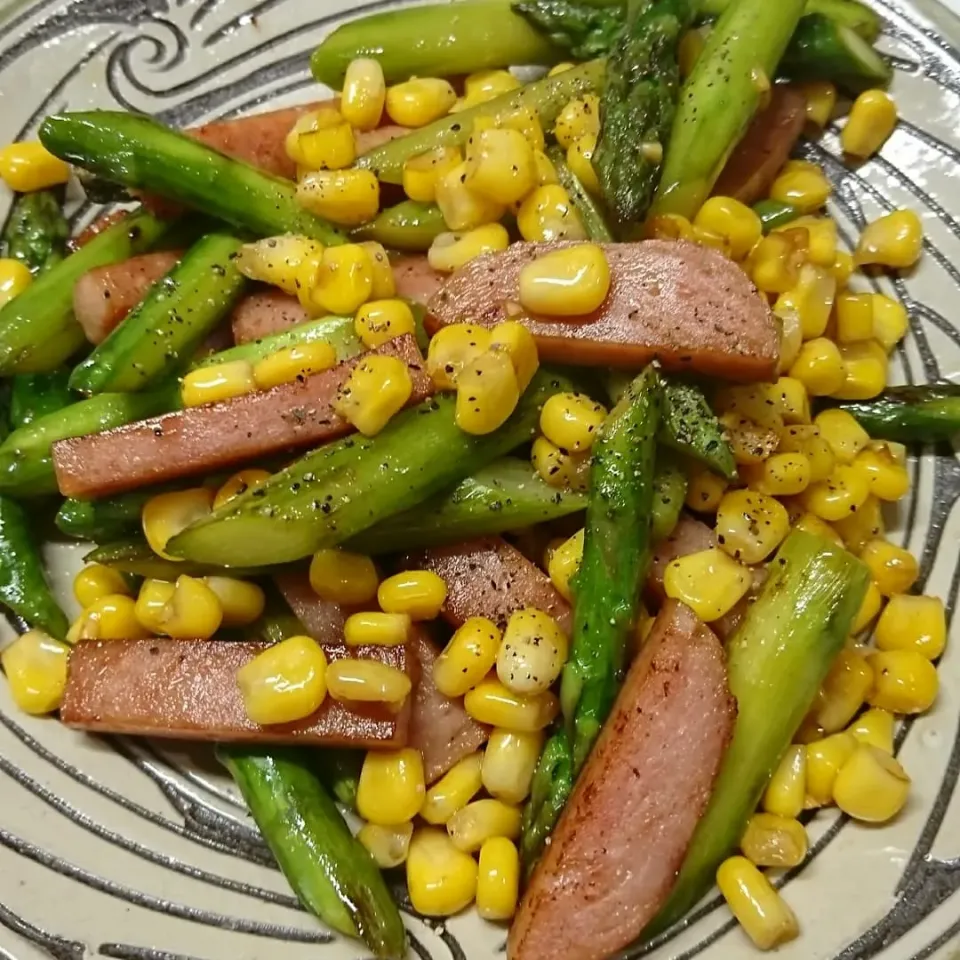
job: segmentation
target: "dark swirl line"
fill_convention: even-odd
[[[97,949],[98,955],[111,958],[115,960],[200,960],[192,956],[158,950],[147,947],[142,947],[120,943],[103,943]]]
[[[77,941],[64,938],[44,930],[28,922],[17,915],[0,901],[0,924],[18,936],[40,947],[55,960],[83,960],[86,951],[84,945]]]

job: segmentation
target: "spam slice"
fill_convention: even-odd
[[[667,899],[697,823],[707,803],[734,726],[736,707],[728,688],[723,649],[718,639],[686,606],[669,600],[658,615],[644,649],[631,667],[622,690],[527,890],[508,936],[507,960],[605,960],[633,942]]]
[[[431,333],[446,325],[465,321],[490,325],[512,318],[524,323],[535,337],[541,361],[636,368],[656,359],[668,370],[691,372],[744,382],[775,379],[779,356],[779,330],[769,306],[737,264],[713,249],[686,242],[651,240],[638,243],[603,245],[612,279],[609,295],[599,309],[588,315],[563,319],[525,313],[519,305],[519,277],[522,267],[538,257],[571,244],[516,244],[502,252],[479,257],[458,270],[429,302],[426,326]]]
[[[82,641],[73,648],[69,659],[68,678],[60,713],[61,720],[69,726],[97,732],[227,742],[296,743],[319,746],[400,747],[407,743],[411,699],[396,713],[383,704],[342,704],[328,697],[315,714],[294,723],[260,726],[248,720],[235,677],[238,669],[267,647],[267,643],[147,638],[143,640]],[[329,662],[348,657],[374,659],[409,673],[417,669],[404,646],[348,648],[342,645],[323,648]]]
[[[351,425],[333,410],[337,393],[361,358],[354,358],[323,372],[265,390],[206,405],[188,408],[99,433],[57,442],[52,451],[58,486],[64,495],[82,499],[100,497],[184,476],[207,474],[248,461],[325,442],[353,431]],[[413,386],[409,404],[417,404],[432,393],[432,386],[423,369],[423,360],[413,337],[408,335],[383,344],[374,352],[397,357],[407,364]]]

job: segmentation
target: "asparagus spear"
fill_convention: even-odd
[[[355,810],[360,774],[364,757],[363,751],[345,748],[332,748],[311,752],[312,765],[318,776],[335,799],[349,810]]]
[[[656,471],[653,478],[653,501],[651,507],[651,542],[656,543],[671,535],[678,522],[685,502],[688,483],[688,478],[677,457],[668,449],[659,447],[656,454]]]
[[[820,14],[839,24],[852,28],[869,43],[873,43],[878,37],[881,31],[881,22],[879,16],[868,6],[858,0],[807,0],[804,10],[805,14]],[[723,14],[737,0],[700,0],[700,15],[705,18],[714,18]]]
[[[588,239],[602,243],[612,243],[614,238],[600,206],[589,193],[567,163],[564,153],[559,147],[555,146],[548,151],[549,158],[553,164],[560,182],[566,190],[581,219]]]
[[[194,352],[203,339],[229,311],[248,283],[235,266],[234,257],[242,241],[225,234],[209,234],[199,239],[165,277],[151,287],[144,299],[74,371],[69,385],[80,393],[133,392],[150,387],[174,374]]]
[[[43,273],[20,295],[0,309],[0,375],[49,371],[59,366],[76,351],[86,339],[72,312],[74,284],[79,277],[95,267],[117,262],[147,251],[163,237],[168,225],[148,212],[133,215],[102,232],[83,247]]]
[[[614,702],[623,671],[628,638],[635,625],[639,588],[650,554],[652,510],[654,491],[652,480],[658,422],[662,400],[659,375],[649,366],[633,383],[606,420],[594,444],[582,561],[574,586],[576,598],[570,656],[563,672],[560,692],[565,729],[552,737],[546,746],[537,774],[539,809],[531,800],[524,815],[523,850],[528,866],[536,859],[569,795],[575,775],[583,765]]]
[[[388,248],[407,251],[426,251],[436,237],[448,229],[438,205],[406,200],[379,213],[375,219],[354,229],[350,238],[359,241],[376,241]]]
[[[599,179],[606,204],[621,234],[632,235],[647,212],[657,185],[664,155],[664,145],[669,138],[676,110],[680,79],[677,56],[680,37],[693,21],[696,5],[693,0],[636,0],[628,4],[627,27],[607,58],[607,81],[601,101],[601,128],[592,162]]]
[[[265,566],[232,567],[227,572],[222,565],[203,564],[168,560],[154,553],[144,539],[134,537],[100,545],[84,557],[85,562],[103,564],[124,573],[146,578],[172,581],[182,574],[197,577],[228,574],[235,577],[257,577],[269,572]]]
[[[41,417],[64,408],[77,400],[68,387],[70,371],[64,367],[47,373],[23,374],[13,377],[11,381],[10,408],[9,414],[11,427],[15,429],[28,424]]]
[[[115,497],[89,501],[68,498],[63,501],[55,517],[55,523],[60,532],[75,539],[103,543],[124,538],[137,533],[140,527],[142,509],[146,502],[157,493],[157,489],[145,489],[122,494]]]
[[[804,0],[733,0],[711,32],[704,50],[683,87],[652,212],[656,214],[674,213],[692,217],[706,198],[731,152],[751,120],[803,12]]]
[[[512,10],[526,19],[557,48],[566,50],[576,59],[590,59],[607,54],[622,36],[624,28],[623,4],[610,7],[598,7],[580,0],[521,0],[512,4]]]
[[[90,111],[49,116],[40,127],[40,138],[46,148],[57,156],[131,188],[150,190],[262,237],[289,232],[303,234],[329,245],[345,242],[342,234],[332,225],[308,212],[297,201],[295,184],[263,172],[250,165],[228,157],[152,119],[120,111]]]
[[[14,258],[25,264],[34,274],[38,274],[62,261],[66,253],[66,242],[69,237],[69,227],[62,213],[60,191],[52,190],[42,190],[18,196],[15,200],[5,227],[0,248],[3,257]]]
[[[595,60],[565,71],[553,77],[546,77],[476,106],[442,118],[408,135],[398,138],[362,155],[357,162],[357,166],[372,170],[382,182],[401,184],[403,164],[409,158],[441,146],[458,146],[464,144],[471,134],[475,120],[481,117],[501,117],[520,109],[529,108],[535,110],[544,129],[552,127],[561,109],[572,99],[585,93],[599,90],[604,82],[606,63],[602,60]]]
[[[832,542],[799,530],[790,534],[767,569],[771,572],[759,598],[749,607],[745,619],[727,645],[729,685],[739,707],[733,739],[725,757],[706,812],[700,820],[669,901],[644,935],[653,936],[684,915],[710,887],[718,864],[736,848],[744,828],[776,766],[814,700],[837,653],[842,649],[870,580],[866,566]]]
[[[785,202],[767,198],[753,205],[753,209],[760,219],[765,234],[798,218],[801,214],[795,207]]]
[[[960,431],[960,385],[946,382],[940,382],[917,386],[903,386],[890,388],[874,399],[844,403],[839,405],[854,416],[872,437],[908,443],[932,443],[950,439]]]
[[[339,932],[362,939],[377,957],[398,958],[406,954],[406,936],[401,916],[371,855],[352,835],[337,807],[309,766],[309,761],[298,751],[273,749],[269,752],[253,748],[218,746],[218,755],[238,785],[262,835],[303,906]]]

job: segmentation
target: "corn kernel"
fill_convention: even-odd
[[[745,490],[733,490],[726,493],[718,508],[716,526],[718,542],[725,552],[735,559],[747,564],[760,563],[777,548],[789,530],[789,519],[786,509],[774,498],[758,493]]]
[[[449,112],[456,101],[456,93],[448,81],[438,78],[415,78],[389,87],[386,92],[386,111],[391,120],[398,125],[414,128],[425,126]]]
[[[232,627],[244,626],[257,621],[264,611],[266,600],[263,589],[256,584],[234,578],[219,576],[208,576],[202,580],[216,596],[221,608],[223,626]]]
[[[373,219],[379,210],[380,200],[379,182],[369,170],[352,168],[343,170],[318,170],[301,179],[297,186],[297,198],[301,205],[313,213],[340,225],[355,226]]]
[[[489,223],[461,233],[448,232],[439,234],[433,241],[427,253],[428,264],[435,270],[442,272],[453,272],[480,256],[505,250],[509,244],[509,235],[504,227],[498,223]]]
[[[832,791],[837,774],[856,749],[858,743],[853,736],[846,732],[840,732],[806,745],[807,761],[807,795],[816,806],[829,805],[832,801]]]
[[[382,610],[388,613],[408,615],[414,621],[434,619],[439,613],[445,601],[447,592],[446,583],[436,574],[428,570],[412,570],[397,574],[383,581],[377,591],[377,598]]]
[[[534,442],[531,453],[531,461],[538,475],[550,486],[575,490],[586,490],[589,485],[589,470],[590,454],[579,455],[564,452],[545,437],[539,436]]]
[[[478,867],[473,857],[457,849],[446,832],[436,828],[422,828],[416,830],[408,852],[406,868],[406,879],[412,905],[417,912],[425,916],[441,917],[454,915],[470,905],[477,891]]]
[[[508,111],[499,116],[499,122],[491,125],[517,130],[522,133],[534,151],[545,151],[545,135],[537,111],[530,107],[518,107]],[[483,128],[479,121],[474,121],[473,131],[477,132]]]
[[[558,678],[568,656],[568,639],[557,623],[548,613],[529,607],[511,613],[497,656],[497,674],[502,684],[513,693],[528,696],[546,692]]]
[[[610,270],[603,250],[595,244],[583,243],[543,255],[528,263],[521,269],[519,279],[519,300],[521,305],[532,312],[553,316],[579,316],[588,314],[599,308],[608,295],[611,281]]]
[[[143,531],[151,549],[160,556],[173,560],[179,559],[166,554],[164,550],[169,540],[195,522],[211,514],[214,492],[207,488],[195,488],[186,490],[159,494],[151,498],[143,507],[141,518]]]
[[[281,384],[304,379],[329,369],[337,364],[337,353],[330,344],[318,341],[289,347],[277,351],[260,360],[253,368],[253,376],[258,389],[265,390]]]
[[[857,635],[867,628],[880,611],[883,604],[883,598],[875,582],[871,580],[868,586],[859,610],[850,630],[852,635]]]
[[[543,186],[558,183],[558,176],[554,164],[546,154],[541,150],[534,150],[533,152],[536,171],[536,186]]]
[[[692,241],[702,246],[710,247],[720,252],[724,256],[728,258],[732,257],[730,246],[727,240],[722,236],[695,224],[692,227]]]
[[[859,743],[874,746],[892,756],[894,749],[894,728],[895,720],[893,714],[888,710],[872,707],[860,715],[847,730],[856,738]]]
[[[458,378],[455,417],[457,426],[465,432],[474,435],[485,435],[498,429],[512,414],[519,400],[520,392],[516,372],[509,356],[500,351],[487,351],[462,370]]]
[[[440,180],[463,162],[463,156],[459,148],[440,146],[410,158],[404,163],[402,177],[404,191],[410,199],[430,204],[436,200],[437,185]]]
[[[545,437],[563,450],[569,452],[581,453],[591,449],[600,427],[607,415],[607,411],[603,405],[591,400],[586,394],[572,393],[559,393],[548,398],[541,411],[540,420],[540,428]]]
[[[339,170],[350,166],[356,160],[356,144],[352,127],[338,111],[328,107],[300,116],[286,137],[285,146],[288,156],[301,167],[310,171],[321,170]]]
[[[776,228],[776,232],[801,231],[806,232],[805,258],[809,263],[826,269],[836,282],[838,278],[833,271],[837,255],[838,232],[836,223],[828,217],[803,216],[782,227]]]
[[[942,653],[946,643],[946,620],[943,602],[939,597],[898,594],[892,597],[880,617],[875,632],[875,641],[877,648],[883,651],[904,650],[914,650],[930,660],[936,660]]]
[[[867,225],[860,237],[854,256],[855,263],[859,266],[873,264],[903,269],[913,266],[921,255],[923,243],[923,226],[917,214],[913,210],[902,209],[883,216]]]
[[[383,71],[379,62],[372,58],[358,58],[351,61],[346,68],[340,102],[340,109],[343,116],[354,128],[365,131],[375,129],[380,123],[386,101],[386,85]]]
[[[411,395],[413,387],[407,366],[399,358],[385,355],[367,355],[356,364],[346,383],[340,390],[334,405],[335,411],[366,436],[374,436],[384,428],[393,416],[405,406]]]
[[[420,814],[425,821],[434,825],[445,825],[451,817],[467,805],[479,791],[481,787],[481,771],[483,760],[483,753],[477,752],[459,761],[437,782],[428,790]]]
[[[477,912],[482,918],[492,921],[509,920],[516,912],[519,895],[520,860],[516,845],[506,837],[492,837],[484,842],[480,850],[476,898]]]
[[[782,294],[794,287],[798,281],[803,258],[802,251],[797,250],[787,234],[780,232],[763,237],[752,250],[746,262],[746,270],[755,284],[761,292],[769,294]]]
[[[801,453],[778,453],[772,455],[761,464],[754,468],[757,472],[756,482],[750,482],[751,488],[768,495],[781,497],[797,495],[806,490],[811,481],[811,469],[809,460]]]
[[[573,68],[575,64],[571,62],[561,62],[552,67],[547,74],[548,77],[553,77],[568,70]]]
[[[397,826],[413,819],[420,811],[425,801],[426,791],[422,758],[419,752],[411,747],[397,750],[381,751],[368,751],[365,756],[358,783],[356,803],[359,815],[369,822],[382,826]]]
[[[872,338],[879,342],[888,353],[905,337],[909,329],[909,319],[904,305],[899,301],[875,292],[871,297],[873,310],[872,315]]]
[[[86,608],[103,597],[110,595],[118,595],[129,594],[130,590],[122,574],[118,571],[98,563],[92,563],[84,567],[75,577],[73,583],[73,593],[81,607]]]
[[[567,149],[566,158],[568,167],[587,192],[595,196],[601,196],[602,190],[592,160],[596,151],[597,141],[597,135],[593,133],[588,133],[576,139]]]
[[[871,494],[881,500],[894,502],[905,496],[909,489],[910,481],[905,465],[896,460],[887,447],[881,443],[872,443],[858,454],[854,464],[865,475]]]
[[[753,580],[748,569],[717,548],[711,548],[682,556],[668,563],[664,575],[664,589],[667,596],[685,603],[706,623],[723,617],[745,595]]]
[[[516,695],[501,684],[499,680],[487,679],[476,685],[466,693],[464,702],[467,713],[478,722],[505,728],[517,732],[533,732],[544,729],[556,716],[559,710],[559,702],[552,693],[546,692],[532,696]]]
[[[872,294],[864,293],[841,293],[836,300],[836,339],[842,345],[871,339],[874,334],[874,303]]]
[[[326,676],[328,694],[338,701],[384,703],[400,706],[412,690],[412,682],[407,674],[393,666],[368,659],[343,658],[329,663]]]
[[[70,174],[70,166],[52,154],[38,141],[30,141],[10,144],[0,150],[0,176],[13,191],[24,193],[45,189],[68,182]]]
[[[361,306],[355,317],[354,327],[358,337],[368,350],[373,350],[391,340],[401,336],[415,334],[416,326],[413,313],[405,301],[397,299],[372,300]]]
[[[713,196],[706,200],[696,215],[693,222],[694,226],[714,233],[725,239],[733,259],[739,260],[746,256],[760,239],[762,232],[762,225],[758,216],[752,209],[733,197]]]
[[[806,748],[800,744],[794,744],[787,748],[772,776],[764,792],[761,805],[765,812],[787,818],[797,818],[803,810],[806,793]]]
[[[396,286],[393,270],[387,253],[383,245],[375,241],[365,241],[357,245],[368,255],[372,269],[372,283],[370,295],[370,299],[376,301],[388,300],[396,296]]]
[[[240,273],[249,278],[276,286],[292,296],[296,296],[300,290],[311,282],[321,261],[324,247],[320,243],[303,236],[287,234],[244,244],[239,250],[235,264]]]
[[[531,242],[569,240],[581,241],[586,239],[586,232],[565,188],[558,183],[535,188],[526,198],[521,205],[517,215],[517,225],[523,239]]]
[[[464,368],[469,365],[490,348],[491,333],[487,328],[466,324],[453,324],[440,329],[430,340],[425,370],[438,390],[456,390],[459,377]]]
[[[556,120],[554,134],[559,145],[565,149],[581,137],[588,134],[599,135],[600,105],[598,96],[594,94],[587,94],[570,101],[562,108]]]
[[[782,374],[791,368],[798,356],[803,343],[801,319],[794,309],[789,309],[775,315],[780,327],[780,353],[778,365],[778,373]],[[801,384],[805,394],[807,389]]]
[[[806,457],[810,465],[810,481],[817,482],[826,479],[833,471],[836,462],[833,451],[817,426],[806,424],[789,426],[780,434],[778,451],[784,453],[798,453]]]
[[[883,391],[887,384],[887,371],[888,361],[886,352],[876,340],[871,340],[840,346],[840,352],[844,370],[844,381],[831,395],[839,399],[852,400],[873,398]]]
[[[482,617],[470,617],[458,628],[434,664],[433,673],[434,684],[441,693],[449,697],[459,697],[481,682],[494,667],[502,637],[501,631],[492,621]]]
[[[312,589],[324,600],[346,606],[355,606],[367,603],[376,596],[379,582],[375,565],[369,556],[349,552],[335,548],[328,548],[317,551],[312,558],[309,570],[309,578]]]
[[[521,82],[506,69],[478,71],[467,76],[464,81],[464,92],[467,99],[475,103],[485,102],[519,87]]]
[[[806,116],[808,121],[821,128],[825,127],[832,117],[837,102],[837,91],[835,86],[828,81],[813,81],[800,85],[806,99]]]
[[[166,635],[176,639],[209,639],[221,627],[223,611],[217,595],[212,588],[201,579],[183,575],[174,583],[152,580],[144,581],[136,603],[135,615],[140,624],[156,633]]]
[[[821,337],[806,341],[801,347],[796,359],[789,369],[789,376],[799,380],[812,396],[832,395],[843,386],[845,375],[844,363],[839,349],[831,340]]]
[[[483,755],[481,778],[484,789],[492,796],[510,804],[520,804],[528,797],[543,742],[542,731],[521,732],[497,728],[492,731]]]
[[[816,417],[814,423],[831,448],[836,458],[841,464],[852,464],[857,456],[870,442],[869,436],[853,416],[846,411],[837,409],[822,410]]]
[[[453,231],[466,231],[501,219],[504,213],[504,206],[473,190],[467,184],[467,162],[462,162],[439,178],[436,185],[436,202],[449,229]]]
[[[842,147],[845,153],[863,160],[876,153],[891,134],[897,122],[897,109],[893,100],[886,91],[879,89],[871,89],[863,92],[857,97],[852,106],[846,124],[841,132],[840,138]]]
[[[757,425],[753,421],[734,413],[720,415],[719,420],[724,430],[735,460],[738,465],[758,464],[778,449],[779,437],[775,430]]]
[[[689,220],[681,215],[668,213],[655,215],[649,218],[646,225],[646,235],[651,239],[684,240],[693,240],[692,225]]]
[[[344,623],[344,641],[349,646],[359,646],[368,645],[391,646],[402,645],[408,641],[411,627],[411,617],[402,613],[386,613],[378,611],[357,612],[349,616]]]
[[[579,531],[563,542],[552,552],[548,564],[548,573],[555,588],[568,602],[572,600],[572,590],[571,583],[573,576],[577,573],[582,559],[584,539],[584,531],[582,527]]]
[[[708,513],[715,513],[728,486],[728,481],[724,478],[703,467],[694,465],[689,476],[685,504],[688,508],[697,512]]]
[[[32,282],[32,275],[28,267],[19,260],[11,258],[2,258],[0,262],[0,307],[11,301],[25,290]]]
[[[838,464],[828,479],[811,484],[800,496],[803,507],[827,522],[840,521],[856,513],[866,502],[869,496],[869,487],[863,474],[852,465]]]
[[[790,425],[809,424],[811,420],[809,400],[802,382],[786,376],[781,376],[771,390],[771,395],[776,401],[784,424]]]
[[[247,716],[252,722],[263,725],[289,723],[310,716],[322,705],[327,693],[325,678],[327,663],[323,650],[312,638],[296,635],[268,648],[256,656],[237,671],[237,679]]]
[[[0,652],[0,663],[6,675],[12,699],[21,711],[34,715],[42,715],[59,709],[67,679],[67,667],[70,647],[39,630],[30,630],[20,636]]]
[[[804,827],[797,819],[784,817],[769,813],[756,813],[748,821],[740,844],[743,855],[758,867],[790,868],[798,865],[805,859],[808,848],[808,838]]]
[[[914,649],[904,648],[871,653],[867,658],[874,672],[874,684],[866,701],[872,706],[888,710],[893,713],[909,715],[926,712],[935,702],[939,687],[939,680],[935,666],[921,653]]]
[[[447,830],[455,846],[464,852],[473,853],[478,852],[485,842],[494,837],[505,837],[512,840],[520,837],[521,813],[519,806],[511,806],[498,799],[481,799],[468,804],[453,815],[447,822]]]
[[[793,523],[794,529],[801,530],[834,542],[839,546],[844,546],[843,540],[833,527],[815,515],[809,512],[805,512]]]
[[[489,129],[476,132],[468,139],[465,155],[465,184],[469,189],[494,202],[505,206],[518,202],[532,190],[536,182],[536,166],[531,145],[519,130],[507,127]]]
[[[883,823],[893,818],[904,806],[908,797],[911,780],[899,762],[889,754],[871,745],[860,743],[852,755],[839,771],[834,784],[833,793],[834,801],[843,812],[857,820],[872,823]]]
[[[818,698],[811,712],[813,720],[828,734],[836,733],[846,727],[863,705],[872,687],[874,678],[872,669],[860,650],[848,647],[840,652],[823,682]]]
[[[813,213],[824,205],[832,192],[831,187],[822,170],[814,165],[793,161],[787,164],[770,187],[770,198],[789,204],[802,213],[807,214]]]
[[[407,858],[414,828],[411,820],[406,823],[387,827],[371,823],[366,824],[357,832],[357,838],[381,869],[394,869],[404,864]]]
[[[188,407],[221,402],[253,392],[257,389],[252,366],[248,361],[239,360],[208,366],[189,372],[183,377],[181,387],[181,398],[184,406]]]
[[[272,477],[268,471],[260,469],[250,468],[238,472],[230,477],[217,491],[212,504],[214,510],[218,509],[235,498],[266,483]]]
[[[762,950],[768,950],[794,939],[799,935],[799,927],[795,915],[763,873],[746,858],[735,856],[724,861],[718,869],[716,879],[720,891],[738,922],[757,947]]]
[[[861,553],[865,545],[872,540],[883,536],[885,529],[881,502],[874,495],[869,495],[862,505],[854,512],[833,522],[834,527],[841,537],[848,550],[857,555]]]
[[[860,554],[860,559],[869,567],[881,594],[888,597],[908,591],[912,587],[919,575],[919,567],[917,561],[910,552],[879,538],[870,541],[864,546]]]
[[[838,249],[836,255],[834,263],[831,269],[838,282],[838,289],[845,289],[855,269],[855,265],[853,255],[847,251]]]
[[[733,414],[751,421],[756,425],[780,432],[784,424],[782,415],[774,387],[767,384],[755,384],[747,386],[729,386],[720,388],[715,395],[714,406],[720,415]]]
[[[526,389],[539,367],[539,359],[536,341],[528,329],[519,321],[505,321],[495,326],[490,333],[489,347],[491,351],[502,352],[508,356],[513,366],[521,394]]]

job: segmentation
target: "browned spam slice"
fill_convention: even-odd
[[[53,456],[59,488],[66,497],[95,498],[184,476],[214,472],[247,461],[328,441],[352,431],[352,426],[332,409],[339,389],[362,358],[354,358],[313,376],[225,401],[176,411],[96,434],[60,441],[54,445]],[[414,338],[407,335],[382,345],[375,352],[400,358],[407,364],[413,385],[409,404],[418,403],[433,392]]]
[[[431,333],[448,324],[467,321],[490,325],[509,319],[519,320],[535,335],[541,361],[636,368],[656,359],[668,370],[693,372],[739,381],[769,380],[775,377],[779,352],[779,333],[768,304],[739,267],[716,250],[686,242],[651,240],[638,243],[604,245],[612,280],[609,295],[598,310],[585,316],[560,319],[523,312],[518,304],[520,269],[537,257],[572,244],[515,244],[505,251],[476,258],[454,273],[429,303],[426,324]]]
[[[380,704],[342,704],[328,697],[317,712],[301,721],[264,727],[251,722],[245,712],[236,679],[237,670],[269,645],[259,642],[152,639],[122,641],[84,641],[75,646],[69,659],[68,678],[60,713],[61,720],[69,726],[98,732],[228,742],[300,743],[318,746],[399,747],[407,743],[411,697],[397,713]],[[350,656],[374,659],[410,673],[416,668],[405,647],[355,647],[325,646],[328,662]]]
[[[234,342],[238,345],[256,340],[282,332],[309,319],[309,315],[296,298],[276,288],[271,288],[258,291],[240,299],[231,316],[231,324]]]
[[[571,609],[544,573],[518,550],[501,538],[490,537],[468,541],[452,546],[437,547],[405,558],[404,565],[409,569],[428,569],[440,576],[447,584],[447,596],[441,615],[456,628],[471,617],[486,617],[503,628],[514,611],[527,607],[535,607],[552,615],[569,634],[571,626]]]
[[[634,941],[668,897],[696,826],[707,803],[734,725],[737,707],[728,689],[723,649],[718,639],[687,607],[669,600],[655,621],[646,645],[631,667],[620,694],[527,889],[509,934],[507,960],[606,960]]]
[[[310,583],[308,573],[304,570],[288,570],[275,576],[274,581],[285,600],[310,637],[322,645],[343,643],[343,628],[347,617],[362,608],[346,607],[334,602],[323,599],[314,591]]]
[[[172,269],[182,255],[182,251],[162,251],[134,257],[119,263],[99,267],[81,276],[74,286],[73,295],[74,314],[89,341],[95,344],[101,343],[144,297],[151,286]]]
[[[391,258],[397,297],[426,306],[434,295],[442,288],[446,276],[434,270],[430,266],[425,255],[409,254]]]
[[[100,216],[67,242],[68,248],[72,251],[78,250],[105,230],[126,218],[130,213],[125,210],[117,210]]]
[[[767,196],[771,185],[790,154],[804,127],[806,112],[806,98],[799,89],[789,86],[778,86],[773,89],[770,104],[762,111],[758,112],[741,140],[732,153],[713,190],[714,195],[733,197],[749,205]]]
[[[686,513],[682,513],[671,535],[656,545],[652,557],[647,579],[647,589],[659,602],[663,597],[663,581],[667,565],[679,557],[709,549],[717,545],[716,537],[713,530],[704,523]]]

